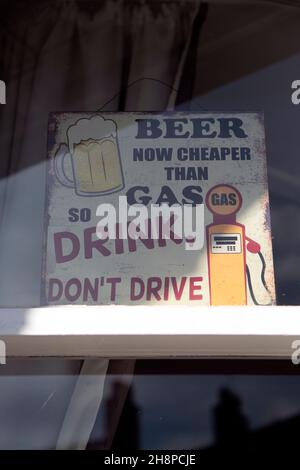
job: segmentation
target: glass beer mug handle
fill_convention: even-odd
[[[56,176],[60,183],[64,185],[65,186],[74,188],[75,185],[73,180],[66,175],[65,170],[65,160],[68,155],[71,159],[71,154],[69,153],[68,146],[65,144],[61,144],[58,149],[55,155],[54,160],[54,171]]]

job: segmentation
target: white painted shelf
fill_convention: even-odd
[[[18,308],[0,309],[0,338],[6,342],[7,357],[51,356],[88,357],[218,357],[224,356],[237,357],[290,357],[292,352],[292,342],[296,339],[300,339],[300,307],[201,307],[163,306],[115,306],[64,306],[22,309]]]

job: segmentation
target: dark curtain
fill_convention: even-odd
[[[0,73],[7,85],[7,103],[0,117],[0,147],[1,151],[0,198],[1,231],[0,236],[0,301],[2,307],[31,307],[40,305],[40,292],[44,221],[47,136],[48,113],[52,111],[76,111],[115,110],[159,111],[174,107],[183,80],[185,84],[184,99],[191,93],[195,63],[191,65],[191,56],[203,14],[201,1],[153,0],[134,1],[128,0],[16,0],[2,3],[0,38]],[[104,385],[102,378],[108,367],[116,367],[117,373],[126,372],[129,378],[127,387],[121,387],[115,408],[109,420],[104,447],[110,447],[130,384],[130,376],[133,372],[134,362],[108,364],[100,360],[78,363],[81,372],[67,410],[51,425],[56,427],[60,448],[84,448],[92,431],[100,404]]]

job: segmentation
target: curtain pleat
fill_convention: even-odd
[[[144,111],[160,111],[166,109],[175,82],[180,74],[183,60],[189,46],[190,34],[198,7],[198,1],[145,0],[141,1],[117,0],[29,0],[25,2],[13,0],[4,4],[0,40],[0,70],[7,85],[7,104],[0,118],[0,145],[1,159],[0,190],[0,262],[1,266],[0,285],[0,298],[1,306],[31,307],[40,305],[40,293],[44,224],[48,114],[52,111],[115,111],[119,110]],[[58,447],[81,448],[86,445],[88,435],[92,432],[92,445],[109,448],[112,444],[130,384],[130,376],[134,369],[134,361],[126,361],[128,387],[123,388],[107,425],[105,442],[98,443],[98,413],[105,382],[97,380],[84,381],[84,387],[100,387],[98,391],[90,388],[86,396],[100,397],[91,403],[78,394],[83,380],[80,376],[72,399],[66,411],[61,430],[57,429],[59,440]],[[96,361],[83,364],[82,370],[96,375],[100,365]],[[78,420],[73,413],[89,417],[82,423],[86,428],[77,433]],[[121,371],[123,366],[121,361],[118,366]]]

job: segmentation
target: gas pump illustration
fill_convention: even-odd
[[[225,184],[221,184],[210,189],[206,197],[206,206],[213,215],[213,222],[206,227],[209,280],[210,296],[210,304],[215,306],[222,305],[247,305],[247,279],[248,281],[249,291],[254,304],[259,305],[254,295],[249,268],[246,263],[246,251],[259,255],[262,263],[261,279],[265,289],[270,293],[264,278],[266,264],[262,254],[260,245],[255,241],[246,236],[245,226],[236,221],[236,215],[242,205],[242,197],[239,191],[232,186]]]

